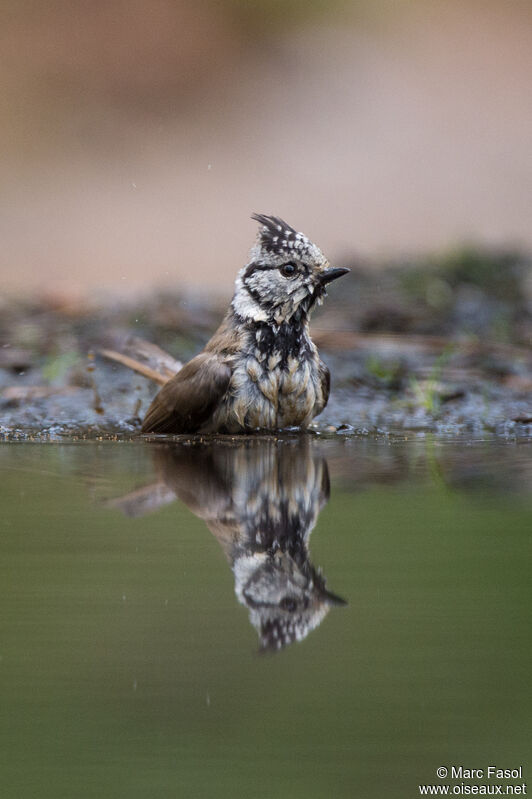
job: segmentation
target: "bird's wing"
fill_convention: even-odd
[[[209,418],[227,390],[231,376],[231,368],[219,355],[203,352],[194,358],[163,386],[150,405],[142,426],[142,432],[177,434],[196,432]]]

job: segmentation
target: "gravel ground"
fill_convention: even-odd
[[[316,421],[317,433],[334,435],[401,435],[412,431],[418,435],[532,437],[532,309],[530,260],[518,253],[463,250],[443,256],[370,269],[352,259],[345,262],[353,269],[341,290],[335,286],[325,304],[313,318],[312,334],[332,372],[332,391],[328,406]],[[68,437],[128,437],[138,435],[140,420],[157,388],[151,381],[101,356],[102,347],[135,354],[137,338],[157,344],[179,361],[186,361],[201,349],[222,318],[225,302],[166,294],[150,297],[137,304],[111,303],[104,308],[53,297],[4,305],[0,325],[0,436],[4,439],[52,439]]]

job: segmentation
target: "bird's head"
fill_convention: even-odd
[[[253,214],[252,218],[259,222],[260,226],[256,244],[251,250],[249,263],[238,273],[232,305],[235,313],[243,319],[277,325],[306,318],[316,302],[321,303],[329,283],[349,271],[345,268],[333,268],[317,246],[302,233],[296,231],[279,217]]]
[[[348,602],[326,589],[325,580],[320,571],[315,569],[307,558],[301,565],[287,552],[279,549],[275,553],[267,552],[244,556],[234,565],[235,589],[240,601],[249,608],[250,620],[259,633],[261,652],[277,651],[297,641],[302,641],[313,629],[318,628],[332,606],[345,606]]]

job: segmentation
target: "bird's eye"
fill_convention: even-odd
[[[289,612],[294,612],[297,608],[297,601],[293,598],[289,596],[285,596],[280,600],[279,605],[283,610],[287,610]]]
[[[293,263],[290,262],[285,264],[280,267],[280,271],[283,276],[289,278],[294,276],[297,271],[297,266]]]

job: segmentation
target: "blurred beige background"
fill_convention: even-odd
[[[373,257],[438,249],[466,241],[532,246],[532,3],[482,0],[406,0],[363,2],[207,0],[110,0],[106,2],[3,1],[1,5],[0,182],[0,278],[4,292],[129,293],[160,285],[212,287],[229,294],[236,270],[244,263],[257,226],[248,218],[252,211],[277,213],[315,239],[331,259],[358,254]]]

